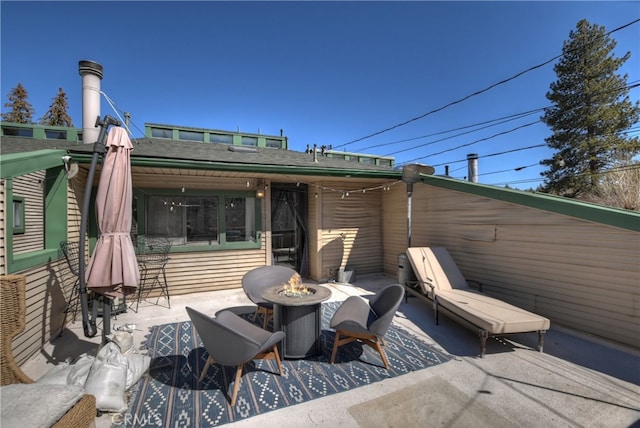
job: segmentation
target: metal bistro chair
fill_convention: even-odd
[[[169,253],[171,246],[171,241],[167,238],[158,238],[140,237],[136,247],[136,255],[140,272],[140,284],[136,301],[136,306],[134,311],[137,313],[139,305],[141,299],[148,295],[153,289],[160,289],[162,294],[157,297],[156,305],[163,294],[166,297],[168,306],[170,309],[170,298],[165,268],[169,260]]]

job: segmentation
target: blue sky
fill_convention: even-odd
[[[66,91],[75,127],[81,127],[81,79],[78,73],[78,61],[88,59],[104,65],[102,88],[121,114],[125,111],[131,114],[133,137],[141,136],[146,122],[279,135],[282,128],[293,150],[305,150],[307,145],[331,145],[338,150],[396,156],[396,163],[417,162],[435,166],[438,175],[449,165],[451,177],[465,178],[467,153],[479,154],[479,182],[527,189],[541,184],[539,161],[552,155],[546,147],[524,149],[542,144],[549,133],[538,112],[480,130],[465,127],[531,111],[550,105],[544,95],[556,77],[551,63],[432,114],[427,114],[562,54],[562,45],[581,18],[605,27],[607,32],[640,18],[640,2],[595,1],[545,2],[175,2],[80,2],[0,2],[1,25],[1,81],[2,113],[10,90],[20,82],[27,90],[38,120],[47,111],[60,86]],[[629,74],[628,83],[640,80],[640,22],[612,34],[617,43],[616,56],[631,52],[631,57],[618,72]],[[102,114],[116,115],[103,97]],[[632,100],[640,100],[640,87],[630,91]]]

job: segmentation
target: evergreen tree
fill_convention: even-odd
[[[68,107],[67,98],[66,94],[61,87],[59,89],[58,95],[54,99],[46,114],[40,119],[40,124],[52,126],[73,127],[72,120],[67,111]]]
[[[581,20],[564,43],[562,56],[554,68],[558,79],[550,85],[550,91],[545,95],[554,105],[545,110],[542,120],[554,133],[546,139],[547,145],[556,151],[553,157],[542,161],[549,169],[541,174],[545,177],[544,191],[574,197],[597,193],[601,173],[614,164],[627,163],[640,152],[640,139],[627,137],[625,133],[640,118],[640,103],[631,103],[628,94],[627,75],[621,76],[615,72],[630,56],[629,51],[621,58],[616,58],[612,52],[617,43],[605,32],[605,27],[590,24],[587,20]]]
[[[12,122],[24,124],[30,124],[34,123],[32,119],[35,112],[34,108],[28,100],[28,95],[26,89],[19,82],[16,87],[12,89],[8,95],[9,102],[5,103],[4,106],[10,108],[10,112],[1,114],[2,120],[9,122]]]

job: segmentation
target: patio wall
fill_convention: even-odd
[[[640,348],[640,265],[638,261],[640,234],[630,230],[591,222],[560,214],[420,183],[414,186],[412,225],[412,246],[444,246],[449,249],[466,278],[482,282],[489,294],[550,318],[553,325],[557,324]],[[384,204],[385,273],[397,275],[397,256],[406,249],[406,192],[396,189],[385,196]]]
[[[382,254],[382,224],[381,211],[382,203],[381,190],[359,191],[352,190],[370,186],[370,183],[349,182],[347,185],[331,183],[330,190],[318,191],[318,197],[312,194],[309,198],[309,228],[312,232],[310,253],[314,259],[310,261],[312,277],[317,280],[323,280],[327,278],[335,278],[340,267],[355,270],[356,275],[381,272]],[[350,193],[343,197],[343,190]]]

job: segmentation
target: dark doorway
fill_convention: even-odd
[[[309,276],[308,262],[307,239],[308,234],[307,225],[307,185],[297,184],[271,183],[271,220],[273,264],[290,266],[304,277]]]

